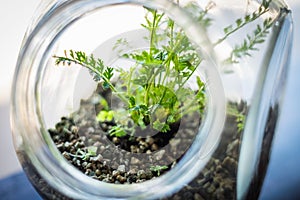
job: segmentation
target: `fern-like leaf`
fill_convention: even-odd
[[[266,18],[268,19],[265,19],[262,26],[261,25],[257,25],[256,29],[254,30],[252,35],[247,35],[246,39],[244,39],[243,43],[240,44],[235,46],[231,53],[230,57],[224,62],[229,63],[238,63],[240,58],[244,57],[245,56],[251,56],[251,52],[253,51],[257,51],[258,50],[257,45],[261,44],[261,43],[265,42],[267,36],[270,31],[271,27],[272,27],[273,21],[271,18]]]

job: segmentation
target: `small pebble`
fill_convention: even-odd
[[[151,150],[153,151],[157,151],[158,149],[157,143],[156,145],[155,143],[151,145]]]
[[[131,157],[131,159],[130,163],[133,165],[135,165],[139,163],[140,161],[140,160],[134,157]]]
[[[139,170],[137,173],[138,178],[142,179],[146,179],[147,175],[146,177],[146,174],[144,170]]]
[[[163,150],[161,150],[157,152],[153,155],[153,158],[156,160],[161,160],[163,157],[165,153],[165,152],[164,148]]]
[[[125,171],[125,165],[119,165],[118,169],[116,169],[122,173],[126,172]]]

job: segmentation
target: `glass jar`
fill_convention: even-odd
[[[268,163],[268,158],[280,109],[281,98],[284,88],[289,59],[292,36],[292,22],[290,12],[283,1],[226,1],[183,1],[175,2],[164,0],[151,1],[147,0],[131,1],[109,0],[98,1],[94,0],[59,0],[42,2],[26,33],[19,57],[15,74],[12,96],[11,117],[15,148],[20,161],[29,179],[44,199],[153,199],[166,198],[211,199],[258,198]],[[184,83],[183,91],[194,91],[196,95],[200,89],[199,82],[203,82],[205,86],[205,97],[203,114],[180,119],[176,134],[168,142],[152,152],[130,152],[115,145],[109,137],[105,135],[106,143],[99,146],[93,141],[101,158],[106,156],[98,149],[111,147],[110,159],[117,155],[126,160],[117,165],[111,163],[110,169],[130,171],[135,159],[156,160],[154,163],[142,165],[168,166],[169,170],[160,176],[140,183],[126,184],[107,183],[94,174],[80,172],[82,162],[96,158],[93,153],[80,151],[64,153],[61,149],[66,149],[70,142],[58,144],[53,133],[58,124],[71,115],[75,122],[69,130],[62,128],[62,132],[85,137],[79,142],[88,143],[93,138],[98,137],[96,131],[105,129],[98,123],[100,110],[96,108],[103,97],[93,95],[99,86],[91,77],[98,79],[93,72],[89,74],[84,64],[90,64],[85,61],[72,61],[72,54],[82,51],[101,59],[105,64],[121,70],[116,72],[110,90],[120,99],[129,97],[113,90],[123,78],[122,70],[130,71],[130,66],[152,66],[141,62],[132,63],[132,58],[138,60],[138,52],[147,52],[151,55],[153,49],[165,49],[179,39],[170,37],[176,30],[189,49],[175,52],[176,45],[169,55],[193,54],[202,58],[196,68],[183,68],[192,72]],[[161,81],[156,87],[177,100],[185,107],[200,106],[192,101],[197,95],[182,97],[177,92],[179,86],[170,89],[172,78],[170,73],[165,79],[154,76],[153,80],[144,84],[142,88]],[[91,110],[87,111],[96,123],[82,136],[79,130],[84,126],[80,114],[82,106],[87,102],[93,104]],[[184,146],[176,135],[184,138],[191,143],[172,158],[166,152],[172,153]],[[166,17],[167,22],[154,26],[149,19],[160,19],[156,16]],[[112,98],[108,102],[110,108],[127,107]],[[192,133],[186,131],[186,124],[197,124]],[[146,92],[137,86],[132,93],[137,95]],[[140,133],[139,138],[148,138],[153,136],[145,134],[146,127]],[[152,67],[167,65],[163,59],[164,53],[158,55],[163,62]],[[108,82],[100,76],[102,87],[110,86]],[[175,58],[170,65],[170,69],[176,67]],[[132,77],[126,88],[135,83]],[[55,66],[55,64],[70,65],[70,67]],[[160,113],[154,113],[156,118],[160,120]],[[172,33],[164,31],[171,27]],[[157,35],[151,34],[155,28]],[[131,112],[131,122],[135,120]],[[140,74],[134,80],[139,80]],[[81,163],[76,168],[76,162]],[[162,76],[168,73],[163,71]],[[59,61],[63,57],[68,58]]]

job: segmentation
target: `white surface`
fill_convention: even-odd
[[[293,11],[295,25],[294,44],[291,66],[283,111],[278,128],[274,144],[274,150],[271,157],[270,166],[266,177],[266,181],[262,192],[261,199],[296,199],[291,195],[300,195],[299,189],[300,187],[300,175],[299,171],[300,167],[300,126],[299,122],[300,116],[300,81],[299,77],[300,71],[300,56],[298,56],[300,49],[300,0],[286,0]],[[7,1],[1,0],[0,13],[0,25],[1,29],[0,46],[0,56],[1,60],[0,73],[0,166],[0,179],[22,169],[21,168],[16,158],[12,143],[11,135],[9,125],[9,101],[10,87],[14,69],[16,62],[18,53],[24,33],[36,6],[40,2],[37,0],[27,0],[23,1],[17,0],[13,0]]]
[[[0,25],[1,29],[0,44],[0,56],[1,60],[0,71],[0,153],[0,178],[7,176],[17,171],[21,170],[20,166],[18,162],[13,148],[12,139],[10,131],[9,118],[9,100],[11,83],[15,66],[16,64],[18,54],[25,31],[33,13],[39,1],[37,0],[27,0],[23,1],[17,0],[12,0],[8,1],[0,0]]]

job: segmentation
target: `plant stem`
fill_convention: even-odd
[[[117,90],[105,76],[98,70],[97,69],[85,64],[81,62],[78,62],[77,60],[66,57],[57,56],[53,56],[54,58],[59,59],[63,59],[68,62],[77,64],[81,65],[81,66],[86,68],[101,76],[102,79],[107,83],[109,87],[112,91],[113,92],[127,105],[128,105],[128,99],[120,93]]]
[[[180,84],[179,85],[180,88],[182,88],[185,84],[191,77],[197,69],[200,64],[202,61],[201,59],[195,66],[195,67],[191,73],[190,73],[188,77],[186,77],[186,79]]]
[[[250,18],[248,19],[250,20],[245,20],[244,22],[237,26],[235,28],[228,32],[221,38],[216,42],[212,45],[216,46],[221,43],[231,35],[242,28],[243,27],[248,24],[254,21],[269,11],[269,9],[264,7],[264,6],[261,5],[259,9],[264,9],[261,12],[255,13],[252,15],[254,17]]]
[[[154,37],[156,30],[156,22],[157,16],[157,12],[155,9],[153,16],[153,20],[151,29],[150,44],[150,51],[149,49],[150,53],[149,51],[150,56],[152,56],[152,51],[154,48],[155,47],[154,42]]]

